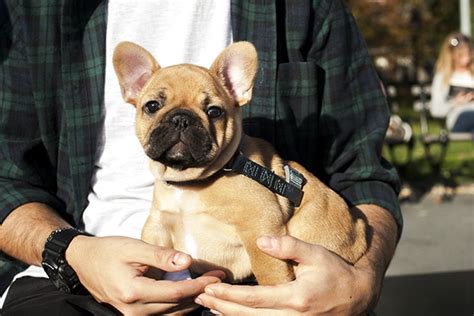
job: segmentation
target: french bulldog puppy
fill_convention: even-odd
[[[243,134],[241,107],[250,101],[257,68],[257,52],[250,42],[237,42],[224,49],[208,69],[188,63],[162,68],[147,50],[131,42],[122,42],[115,48],[113,60],[124,100],[136,107],[136,134],[150,160],[151,171],[156,178],[151,211],[142,232],[142,239],[151,244],[173,248],[188,253],[193,257],[192,272],[198,275],[214,269],[225,270],[230,281],[238,282],[254,275],[259,284],[278,284],[294,279],[293,264],[266,255],[256,247],[256,239],[263,235],[274,236],[291,235],[307,242],[319,244],[336,253],[350,263],[356,262],[366,251],[366,225],[364,221],[353,216],[342,198],[296,162],[284,162],[268,142]],[[295,201],[268,188],[249,176],[235,171],[229,167],[235,160],[237,154],[248,159],[245,166],[251,174],[257,164],[265,168],[265,178],[272,177],[283,183],[286,165],[303,176],[302,199]]]

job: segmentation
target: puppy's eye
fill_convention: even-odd
[[[144,106],[144,111],[149,114],[152,114],[156,112],[162,108],[163,106],[162,102],[154,100],[150,101],[148,101]]]
[[[219,117],[223,114],[223,110],[220,108],[216,106],[212,106],[207,109],[207,114],[211,119],[215,119]]]

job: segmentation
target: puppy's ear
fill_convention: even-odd
[[[161,67],[149,52],[140,46],[130,42],[120,42],[114,50],[113,59],[113,63],[116,74],[118,78],[121,89],[123,99],[127,102],[136,105],[140,92],[146,83],[151,77],[154,72]]]
[[[252,96],[252,91],[256,74],[258,61],[255,47],[249,42],[237,42],[230,45],[220,53],[210,68],[210,71],[220,79],[233,97],[238,105],[242,106],[250,101]]]

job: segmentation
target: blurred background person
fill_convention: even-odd
[[[474,72],[473,47],[471,39],[467,36],[460,33],[452,33],[445,39],[436,63],[436,70],[433,80],[431,92],[432,96],[431,113],[433,117],[446,118],[446,127],[453,132],[469,132],[474,133]]]

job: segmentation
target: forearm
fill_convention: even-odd
[[[357,208],[366,217],[368,225],[368,251],[355,265],[357,268],[366,270],[374,274],[373,282],[371,291],[374,296],[370,299],[372,307],[377,302],[381,289],[384,276],[396,249],[398,230],[396,223],[392,215],[386,210],[376,205],[358,205]]]
[[[53,210],[45,204],[37,203],[29,203],[21,206],[16,209],[8,216],[0,227],[0,249],[7,254],[24,262],[31,265],[40,265],[42,260],[42,252],[47,238],[52,231],[61,227],[69,227],[70,225],[65,221]]]

